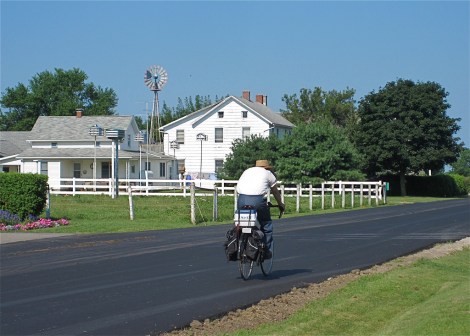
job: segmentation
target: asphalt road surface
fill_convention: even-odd
[[[275,252],[273,274],[264,278],[259,268],[255,268],[251,280],[242,281],[235,262],[226,262],[223,248],[224,236],[230,225],[224,225],[177,230],[103,235],[80,235],[5,244],[0,245],[0,293],[1,335],[141,335],[172,330],[188,325],[191,321],[215,317],[237,308],[246,307],[263,299],[288,291],[295,286],[299,287],[356,269],[363,269],[428,247],[436,243],[456,240],[470,236],[470,199],[383,207],[322,215],[275,220]]]

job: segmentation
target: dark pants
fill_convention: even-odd
[[[246,205],[250,205],[254,207],[257,211],[257,217],[264,235],[265,243],[267,247],[271,250],[271,248],[273,237],[273,226],[269,208],[267,202],[266,198],[261,195],[249,195],[239,194],[237,205],[238,209]]]

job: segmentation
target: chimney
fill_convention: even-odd
[[[246,90],[244,91],[243,92],[243,98],[249,101],[250,101],[250,91]]]
[[[258,94],[257,96],[256,94],[256,102],[257,102],[266,106],[267,106],[267,96],[262,95]]]
[[[83,114],[83,109],[81,108],[77,108],[76,111],[76,118],[81,118]]]

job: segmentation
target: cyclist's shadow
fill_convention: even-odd
[[[258,279],[273,280],[291,276],[294,275],[302,273],[308,273],[312,272],[312,269],[291,269],[287,270],[273,270],[269,275],[265,276],[262,274],[254,274],[250,277],[253,279]]]

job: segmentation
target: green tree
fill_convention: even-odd
[[[0,111],[0,130],[5,131],[30,131],[39,116],[70,116],[75,114],[76,108],[83,108],[85,115],[113,115],[118,101],[116,94],[112,89],[99,87],[92,83],[85,83],[88,77],[82,70],[75,68],[71,70],[55,69],[54,72],[46,71],[36,74],[29,82],[29,86],[19,83],[15,88],[7,88],[0,99],[1,107],[8,109],[8,112]]]
[[[279,174],[279,178],[286,181],[317,183],[323,180],[360,180],[365,177],[360,171],[361,157],[342,129],[326,120],[322,120],[308,124],[304,124],[296,127],[291,135],[282,141],[278,153],[279,157],[276,163],[276,169]]]
[[[252,136],[245,139],[237,139],[232,143],[231,152],[226,158],[223,169],[218,174],[218,178],[229,179],[237,179],[240,177],[244,170],[255,165],[256,160],[265,159],[269,160],[275,168],[278,157],[278,152],[280,144],[280,140],[274,136],[264,138],[253,134]]]
[[[447,116],[446,111],[450,106],[447,102],[446,98],[448,94],[439,84],[433,82],[415,83],[410,80],[399,79],[395,82],[389,82],[377,92],[373,92],[367,95],[360,101],[358,110],[360,122],[355,132],[354,136],[357,147],[366,158],[367,166],[366,171],[371,176],[386,172],[399,173],[401,194],[406,196],[405,175],[411,173],[416,173],[422,170],[442,170],[445,164],[449,164],[455,161],[460,148],[459,138],[454,138],[454,134],[460,129],[456,122],[461,119],[454,119]]]
[[[462,148],[462,149],[459,154],[457,161],[451,164],[452,170],[452,172],[466,177],[470,177],[470,149],[468,148]]]
[[[312,90],[304,88],[300,90],[299,98],[296,94],[290,95],[285,94],[282,99],[286,105],[287,111],[282,111],[283,116],[294,124],[299,125],[305,123],[309,123],[326,120],[336,125],[344,128],[348,130],[357,123],[357,115],[354,98],[355,90],[349,88],[343,91],[323,91],[320,87],[316,87]]]

